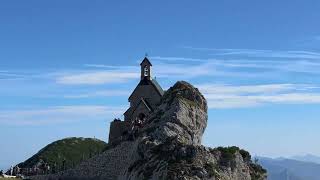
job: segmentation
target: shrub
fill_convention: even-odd
[[[233,168],[235,165],[235,153],[239,151],[240,149],[238,147],[234,146],[230,147],[221,147],[215,148],[221,153],[221,157],[219,161],[219,164],[222,166],[229,167]]]
[[[239,151],[242,157],[245,162],[250,162],[251,160],[251,156],[249,152],[242,149]]]

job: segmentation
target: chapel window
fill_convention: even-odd
[[[148,76],[149,72],[149,70],[147,66],[145,66],[144,69],[144,76]]]

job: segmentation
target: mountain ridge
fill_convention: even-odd
[[[311,162],[315,163],[320,164],[320,156],[318,156],[311,154],[307,154],[303,155],[297,155],[289,157],[289,159],[299,160],[300,161]]]
[[[259,161],[259,162],[263,167],[267,169],[268,173],[268,180],[282,180],[285,178],[288,180],[319,180],[320,174],[320,164],[314,163],[285,158],[276,158],[258,157]]]

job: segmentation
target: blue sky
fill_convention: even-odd
[[[320,78],[320,50],[319,1],[238,1],[215,2],[211,1],[137,1],[125,2],[69,0],[70,1],[28,1],[0,1],[0,137],[3,144],[0,149],[0,169],[24,160],[52,141],[72,136],[96,137],[107,141],[109,123],[113,118],[121,116],[128,106],[127,97],[139,81],[139,63],[147,52],[153,64],[153,74],[165,89],[171,86],[178,80],[186,80],[198,87],[208,100],[209,108],[209,118],[208,125],[203,141],[208,147],[237,145],[248,150],[254,155],[275,157],[309,153],[320,155],[320,144],[315,142],[319,136]]]

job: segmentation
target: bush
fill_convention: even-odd
[[[235,153],[239,151],[240,149],[238,147],[234,146],[230,147],[219,147],[215,149],[219,151],[220,151],[221,155],[221,157],[219,161],[219,163],[220,165],[225,167],[229,167],[233,168],[235,165]]]
[[[218,147],[217,150],[220,151],[223,157],[227,157],[234,158],[236,152],[240,150],[238,147],[234,146],[230,147]]]
[[[251,160],[251,156],[249,152],[242,149],[239,151],[242,157],[245,162],[250,162]]]
[[[267,172],[263,167],[258,164],[251,163],[250,166],[250,175],[252,180],[258,180],[263,179],[263,178],[266,174]]]

